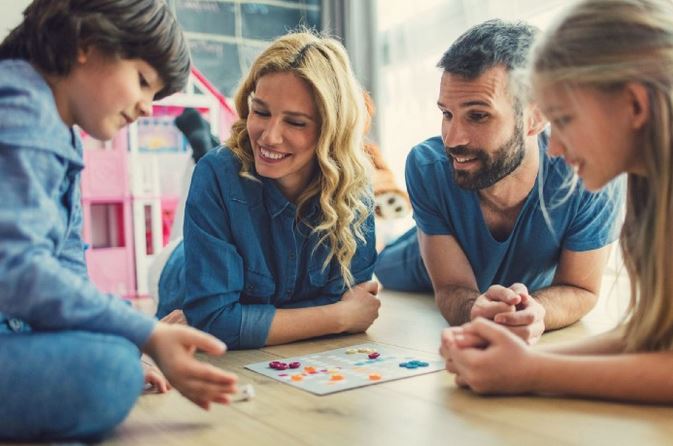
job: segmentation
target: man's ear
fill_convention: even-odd
[[[625,92],[627,95],[629,118],[631,126],[634,130],[641,130],[650,118],[650,100],[647,88],[642,83],[636,82],[630,82],[625,85]]]
[[[525,132],[526,136],[535,136],[539,134],[544,129],[548,122],[544,116],[536,103],[532,102],[526,106],[524,113],[525,127]]]

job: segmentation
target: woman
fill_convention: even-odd
[[[673,351],[673,258],[670,253],[673,236],[673,54],[673,4],[666,0],[588,0],[578,4],[539,42],[532,61],[532,83],[537,100],[552,125],[550,153],[564,157],[591,190],[597,190],[622,173],[628,174],[627,214],[620,241],[625,264],[631,280],[631,301],[625,322],[615,330],[596,337],[565,345],[552,346],[542,350],[532,350],[502,328],[487,321],[481,320],[443,332],[441,351],[447,360],[447,369],[456,375],[458,383],[480,393],[528,393],[569,395],[594,398],[673,404]]]
[[[173,250],[159,278],[159,318],[181,308],[188,323],[224,340],[230,348],[254,348],[335,333],[365,331],[378,315],[377,283],[370,282],[375,261],[374,220],[368,161],[363,149],[363,128],[366,117],[362,90],[353,76],[345,49],[334,39],[305,32],[288,34],[276,40],[256,59],[234,98],[239,118],[225,147],[213,150],[200,161],[194,172],[185,210],[184,241]]]

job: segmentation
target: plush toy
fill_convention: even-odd
[[[365,145],[365,151],[369,156],[374,167],[373,182],[373,189],[375,197],[375,209],[377,217],[384,220],[394,219],[406,217],[411,211],[410,202],[407,193],[399,187],[394,174],[386,162],[380,149],[375,143],[367,142]],[[365,133],[367,133],[371,124],[371,120],[375,112],[375,108],[372,100],[369,94],[365,92],[365,103],[368,113],[368,118],[365,129]]]

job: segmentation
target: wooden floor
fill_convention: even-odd
[[[483,398],[457,388],[448,373],[440,372],[319,397],[243,369],[244,364],[305,354],[372,341],[436,353],[440,331],[446,324],[436,310],[431,296],[383,292],[381,316],[366,334],[324,339],[250,351],[233,351],[213,363],[238,373],[242,383],[253,383],[258,396],[251,402],[238,402],[229,407],[217,407],[206,413],[198,409],[175,393],[144,396],[127,420],[105,444],[110,445],[399,445],[471,444],[485,445],[568,444],[617,444],[664,445],[673,442],[673,408],[537,397]],[[610,329],[618,321],[625,307],[626,283],[608,277],[604,286],[604,295],[596,309],[582,321],[569,328],[544,335],[543,343],[583,337]]]
[[[244,364],[322,351],[371,341],[429,352],[437,352],[440,331],[446,324],[436,310],[431,296],[382,292],[381,316],[366,334],[323,339],[257,350],[230,352],[212,363],[239,374],[241,383],[252,383],[258,396],[252,401],[235,403],[228,407],[216,407],[207,412],[198,409],[174,391],[164,395],[142,396],[129,417],[104,444],[109,445],[426,445],[530,445],[616,444],[661,445],[673,443],[673,408],[551,398],[527,397],[485,398],[457,388],[448,374],[443,371],[319,397],[243,369]],[[580,322],[568,328],[544,335],[542,343],[578,338],[607,330],[617,322],[625,306],[626,283],[608,277],[604,286],[604,294],[595,310]]]

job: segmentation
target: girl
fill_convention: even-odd
[[[625,323],[613,331],[594,338],[540,350],[532,350],[500,326],[482,320],[444,331],[441,350],[447,361],[447,369],[457,375],[457,382],[479,393],[523,393],[556,394],[657,403],[673,403],[673,260],[670,253],[673,236],[673,4],[667,0],[587,0],[578,4],[539,44],[532,60],[532,82],[537,100],[552,125],[550,153],[563,157],[577,172],[589,189],[598,190],[624,171],[628,176],[627,214],[620,241],[625,264],[631,280],[631,302]]]
[[[373,202],[362,138],[366,116],[362,90],[353,76],[344,48],[335,40],[304,32],[280,37],[258,57],[234,98],[240,120],[234,124],[227,146],[211,151],[196,165],[185,210],[184,241],[172,251],[159,279],[159,318],[181,308],[189,324],[215,335],[233,348],[254,348],[335,333],[365,331],[378,315],[377,285],[371,279],[375,258]]]
[[[109,139],[122,127],[151,112],[151,101],[180,90],[187,79],[190,64],[186,43],[164,0],[36,0],[24,11],[24,20],[0,45],[0,275],[0,438],[15,440],[97,439],[121,422],[132,407],[144,384],[138,348],[152,357],[175,388],[205,409],[212,402],[226,403],[234,389],[235,377],[192,357],[196,348],[220,355],[226,347],[214,338],[187,327],[163,324],[136,312],[119,298],[98,292],[86,276],[81,228],[79,181],[82,164],[82,150],[75,124],[98,139]]]

